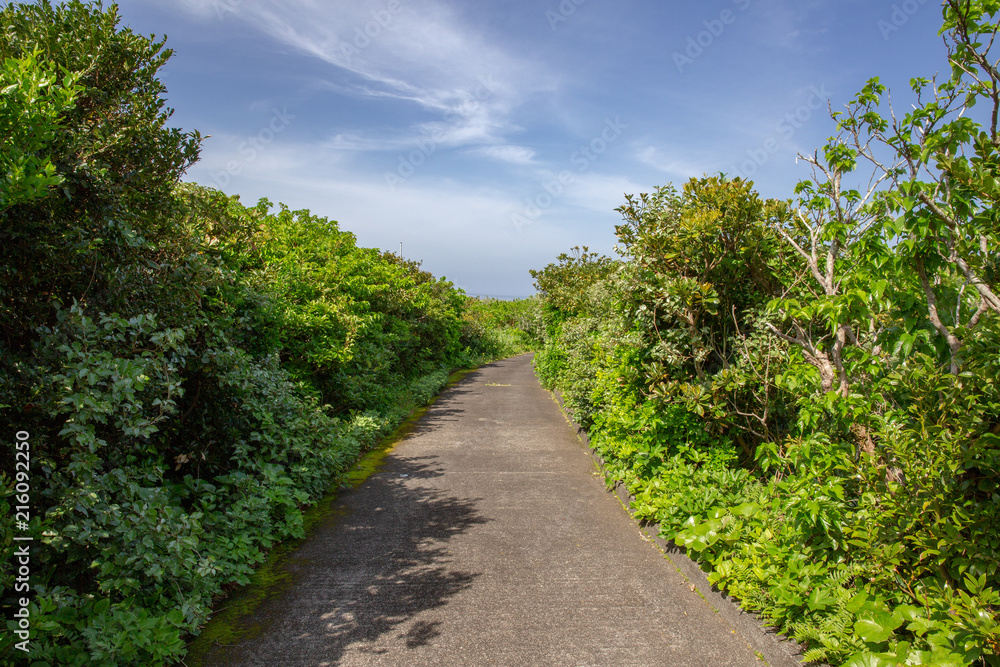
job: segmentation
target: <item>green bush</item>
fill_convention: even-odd
[[[31,433],[32,635],[30,657],[35,665],[158,665],[178,662],[215,604],[232,586],[244,584],[277,542],[303,534],[303,509],[318,500],[359,457],[445,384],[449,370],[478,361],[524,337],[489,321],[480,331],[467,332],[467,298],[450,284],[393,255],[361,247],[332,221],[262,201],[251,208],[215,190],[177,182],[197,156],[201,136],[170,128],[157,71],[171,54],[162,43],[119,27],[117,9],[93,2],[39,3],[2,7],[0,129],[16,139],[0,151],[5,183],[0,208],[0,424],[6,431]],[[4,610],[14,606],[13,512],[0,523],[0,588]],[[0,508],[10,509],[14,480],[0,472]],[[15,652],[11,631],[0,638],[4,661]],[[13,449],[1,449],[0,470],[13,470]]]
[[[495,359],[509,357],[537,349],[542,339],[542,321],[539,302],[536,297],[508,301],[467,297],[463,312],[463,326],[460,338],[460,345],[470,353]]]
[[[622,263],[566,255],[536,275],[547,326],[536,368],[545,385],[559,389],[605,461],[610,483],[623,483],[634,496],[634,509],[702,563],[711,581],[780,630],[808,645],[806,660],[855,667],[902,665],[1000,665],[1000,399],[997,388],[1000,341],[996,173],[1000,173],[996,136],[965,112],[977,102],[1000,109],[991,91],[1000,81],[988,55],[996,34],[996,4],[951,0],[943,5],[944,31],[955,66],[948,81],[913,80],[914,111],[885,119],[884,87],[875,79],[836,117],[838,133],[822,151],[806,158],[815,176],[796,185],[797,202],[762,201],[745,181],[714,175],[626,200],[617,232]],[[848,189],[862,163],[872,168],[880,185],[867,192]]]

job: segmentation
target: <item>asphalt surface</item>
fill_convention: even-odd
[[[262,605],[248,622],[258,630],[233,646],[215,646],[206,665],[401,666],[677,666],[746,667],[763,664],[745,639],[638,528],[615,495],[608,492],[591,456],[549,393],[541,388],[525,355],[485,366],[444,392],[415,428],[388,456],[383,467],[358,488],[339,496],[340,515],[321,526],[288,560],[294,583]]]

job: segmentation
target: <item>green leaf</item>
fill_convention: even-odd
[[[110,599],[104,598],[95,603],[93,607],[93,614],[98,617],[107,613],[110,607]]]
[[[854,626],[855,632],[865,641],[871,643],[881,643],[887,641],[894,631],[903,624],[903,619],[893,614],[882,611],[870,612],[870,618],[864,618],[856,622]]]
[[[853,597],[845,606],[846,610],[852,614],[858,614],[865,606],[869,600],[869,596],[867,592],[862,590]]]
[[[807,602],[809,609],[814,611],[828,608],[836,602],[836,598],[832,595],[828,589],[822,588],[815,588],[808,597]]]
[[[761,508],[759,504],[751,502],[749,503],[745,503],[732,508],[730,511],[734,516],[745,518],[751,517],[759,512]]]
[[[851,657],[842,667],[891,667],[900,663],[887,661],[875,654],[867,652],[857,654]]]

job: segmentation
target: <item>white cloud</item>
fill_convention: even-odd
[[[315,0],[182,0],[182,8],[205,21],[214,13],[228,20],[241,19],[280,43],[336,67],[339,73],[320,84],[360,98],[408,103],[437,118],[408,127],[405,136],[356,135],[350,138],[351,150],[383,150],[434,135],[436,143],[453,146],[506,143],[503,134],[518,129],[509,121],[509,115],[532,90],[545,87],[530,65],[489,42],[486,36],[463,24],[452,9],[437,0],[369,0],[320,3]]]
[[[406,257],[424,260],[427,271],[445,276],[472,293],[489,294],[502,284],[505,296],[527,295],[533,291],[529,270],[543,267],[560,253],[584,240],[596,250],[609,253],[613,244],[614,208],[623,202],[622,192],[640,190],[628,181],[582,173],[551,208],[529,225],[517,227],[510,216],[524,207],[523,197],[506,183],[480,185],[424,176],[417,187],[389,188],[380,172],[358,169],[351,154],[326,146],[274,141],[251,160],[241,159],[239,137],[218,135],[218,142],[206,148],[204,158],[189,171],[188,179],[240,196],[249,205],[264,196],[276,202],[275,192],[291,209],[309,209],[316,215],[327,216],[357,236],[359,245],[396,251],[402,241]],[[493,146],[498,154],[518,155],[519,146]],[[229,174],[227,167],[233,160],[239,163],[238,173]]]
[[[613,223],[619,219],[615,209],[624,204],[626,194],[637,195],[642,192],[650,192],[654,189],[650,186],[638,183],[626,177],[615,176],[596,173],[589,173],[576,176],[572,185],[567,189],[565,200],[567,204],[590,210],[597,214],[603,214]]]
[[[679,157],[671,153],[667,154],[657,147],[648,145],[635,146],[635,158],[641,163],[654,168],[675,178],[684,179],[702,175],[707,169],[707,162],[694,162],[686,158]]]
[[[471,152],[483,156],[500,161],[518,165],[530,165],[534,164],[535,151],[528,147],[512,145],[499,145],[495,146],[483,146],[472,150]]]

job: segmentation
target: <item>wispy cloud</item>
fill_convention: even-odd
[[[817,43],[823,42],[816,37],[826,34],[828,29],[815,27],[823,24],[819,21],[819,17],[828,5],[821,0],[807,0],[803,2],[791,3],[780,0],[755,0],[758,18],[758,29],[754,33],[758,41],[771,47],[795,53],[801,53],[815,49]]]
[[[440,143],[456,146],[505,143],[504,134],[515,129],[509,115],[529,93],[543,85],[531,65],[497,46],[463,22],[453,9],[438,0],[386,0],[322,3],[312,0],[182,0],[183,8],[205,21],[215,16],[227,20],[241,20],[285,46],[322,61],[337,69],[323,84],[345,94],[368,99],[414,105],[433,119],[408,127],[411,142],[429,134],[444,135]],[[365,136],[358,134],[349,138],[351,150],[382,150],[407,143],[407,137]]]
[[[517,165],[533,165],[536,152],[532,149],[524,146],[508,145],[499,145],[495,146],[484,146],[471,150],[472,153],[484,156],[492,159]]]
[[[239,177],[240,189],[248,203],[278,191],[297,208],[309,208],[314,214],[329,216],[357,235],[360,245],[395,250],[402,241],[405,256],[426,261],[424,267],[438,275],[445,274],[473,293],[497,293],[494,285],[505,285],[502,294],[527,295],[533,291],[528,271],[551,262],[553,248],[566,249],[578,243],[582,225],[579,213],[563,226],[556,221],[532,226],[520,234],[511,226],[506,212],[519,205],[515,195],[499,189],[431,179],[419,188],[401,188],[395,192],[388,191],[379,176],[353,170],[349,166],[319,159],[302,145],[274,146],[267,154],[246,165]],[[212,177],[227,162],[225,154],[195,166],[189,175],[195,181],[218,187]],[[593,228],[607,232],[607,225],[598,222]],[[599,249],[609,252],[610,242]]]
[[[685,179],[694,176],[698,176],[707,170],[707,162],[696,162],[689,157],[681,157],[651,145],[636,145],[635,150],[635,159],[641,163],[676,178]]]
[[[617,216],[615,209],[625,203],[625,194],[636,195],[642,192],[651,192],[655,188],[650,184],[639,183],[632,179],[626,177],[591,173],[580,176],[574,187],[568,190],[566,200],[568,204],[597,214],[606,216],[609,221],[615,221]]]

